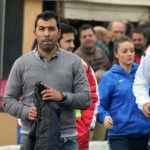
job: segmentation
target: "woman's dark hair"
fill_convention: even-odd
[[[123,36],[118,37],[115,42],[114,45],[114,53],[118,53],[119,44],[127,41],[130,42],[134,42],[127,36],[123,35]],[[117,58],[116,58],[114,58],[113,64],[117,63],[118,65],[119,63]]]
[[[54,19],[56,20],[58,29],[60,28],[60,23],[58,15],[54,12],[52,11],[45,11],[41,13],[36,17],[36,18],[35,22],[34,27],[36,30],[38,20],[41,19],[45,21],[46,21],[53,18]]]

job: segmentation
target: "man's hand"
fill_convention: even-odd
[[[32,107],[29,109],[28,116],[29,120],[36,120],[38,115],[38,111],[36,107]]]
[[[111,117],[110,116],[106,116],[104,120],[104,124],[107,129],[112,129],[113,127],[113,121]]]
[[[42,98],[42,100],[49,100],[58,101],[62,101],[63,97],[61,93],[62,92],[59,92],[45,84],[46,83],[41,82],[41,86],[42,84],[46,89],[41,92]]]
[[[148,103],[144,105],[143,108],[143,112],[146,118],[147,117],[149,120],[150,118],[150,104]]]

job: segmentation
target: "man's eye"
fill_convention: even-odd
[[[66,41],[69,43],[70,43],[73,41],[71,40]]]
[[[53,30],[54,32],[55,28],[51,27],[49,27],[48,30]]]
[[[40,31],[41,29],[41,31],[45,29],[43,28],[39,28]]]

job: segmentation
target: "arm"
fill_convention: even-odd
[[[99,85],[98,89],[99,89],[100,100],[100,104],[98,108],[98,110],[97,121],[101,123],[104,123],[105,117],[110,116],[109,111],[110,104],[112,92],[113,90],[113,86],[112,81],[114,80],[110,77],[112,76],[110,73],[106,72],[102,77],[100,82]]]
[[[86,71],[86,73],[90,87],[91,94],[92,98],[92,102],[89,109],[87,110],[82,110],[81,113],[82,114],[81,118],[85,125],[91,129],[91,130],[94,129],[96,121],[96,116],[98,112],[98,107],[100,103],[99,96],[97,81],[96,80],[93,69],[85,64],[84,63],[84,67]]]
[[[73,85],[74,93],[67,93],[67,99],[63,102],[62,103],[69,106],[71,108],[76,109],[85,110],[89,108],[91,103],[91,97],[89,84],[87,80],[86,74],[84,68],[83,63],[81,59],[82,58],[79,58],[74,62],[73,67],[73,77],[74,75],[73,81]]]
[[[20,64],[17,59],[17,61],[14,64],[11,70],[6,87],[5,96],[4,94],[3,103],[4,107],[5,111],[6,111],[15,117],[16,117],[20,118],[24,120],[28,118],[28,112],[30,108],[31,107],[21,104],[20,105],[19,99],[21,95],[22,91],[22,77]]]
[[[141,110],[143,110],[143,106],[147,103],[150,103],[149,96],[149,92],[150,76],[150,55],[147,55],[143,61],[140,65],[136,73],[134,82],[133,87],[133,91],[136,98],[136,102],[138,106]]]

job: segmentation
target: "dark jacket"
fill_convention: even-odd
[[[38,116],[37,120],[35,120],[32,126],[26,141],[23,144],[21,148],[21,150],[59,150],[60,148],[60,125],[59,116],[60,118],[60,111],[59,107],[56,102],[52,101],[43,101],[41,98],[41,91],[44,90],[44,86],[43,88],[39,82],[35,87],[35,95],[36,99],[34,100],[35,106],[36,107],[38,108]]]

